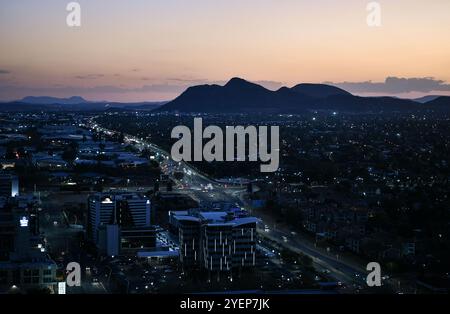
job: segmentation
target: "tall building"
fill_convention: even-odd
[[[0,261],[7,261],[10,257],[10,253],[14,251],[14,241],[16,233],[16,227],[14,223],[14,216],[12,212],[7,212],[0,209]]]
[[[199,265],[201,258],[201,250],[200,237],[201,233],[202,221],[199,217],[184,215],[186,216],[174,216],[174,221],[178,222],[177,223],[177,229],[179,233],[180,253],[180,260],[184,268],[191,268]]]
[[[19,184],[17,176],[5,173],[1,173],[3,174],[0,174],[0,197],[15,197],[19,195]]]
[[[97,246],[100,252],[101,253],[108,256],[119,256],[120,229],[117,224],[109,224],[107,225],[101,225],[98,230],[98,237]]]
[[[134,193],[117,193],[113,194],[103,193],[98,193],[91,196],[88,201],[88,208],[89,212],[88,217],[88,236],[94,241],[96,241],[98,237],[98,229],[100,225],[116,224],[121,227],[131,228],[134,227],[150,227],[151,204],[150,200],[146,197],[142,195]]]
[[[17,228],[17,223],[20,218],[26,217],[27,231],[30,237],[40,237],[39,228],[39,223],[38,200],[31,195],[24,195],[22,196],[17,196],[13,198],[7,197],[0,197],[0,261],[9,260],[11,252],[15,252],[15,243],[18,230],[24,231],[26,230]]]
[[[225,212],[201,212],[196,210],[185,212],[172,212],[170,220],[178,231],[180,244],[180,259],[183,266],[187,268],[198,267],[211,271],[230,271],[236,268],[241,268],[252,267],[256,265],[256,227],[259,220],[257,218],[248,216],[242,212],[233,211]]]
[[[12,287],[25,291],[29,289],[42,288],[48,288],[55,291],[57,283],[56,280],[56,272],[57,266],[48,255],[46,251],[45,243],[41,237],[35,233],[35,226],[30,211],[17,207],[17,203],[10,206],[0,209],[0,293],[7,291]]]
[[[88,206],[89,211],[88,220],[88,234],[91,239],[96,245],[100,254],[111,256],[134,254],[140,250],[144,250],[150,247],[155,247],[156,243],[156,228],[150,225],[151,203],[149,199],[142,195],[134,193],[118,193],[112,194],[102,193],[98,193],[89,197]]]

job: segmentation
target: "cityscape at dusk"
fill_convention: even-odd
[[[391,295],[447,296],[450,290],[450,107],[450,4],[449,0],[346,1],[262,0],[178,0],[156,1],[46,0],[14,1],[0,0],[0,295],[12,295],[135,295],[177,310],[252,310],[266,312],[289,305],[298,306],[307,300],[340,302],[346,296],[358,299]]]

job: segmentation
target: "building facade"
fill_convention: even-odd
[[[257,218],[244,215],[243,212],[206,212],[193,211],[189,212],[172,212],[170,222],[175,225],[178,231],[180,246],[180,260],[184,268],[202,268],[206,270],[215,272],[230,271],[237,268],[241,268],[252,267],[256,265],[256,227],[258,222]]]
[[[98,229],[100,225],[116,224],[122,227],[146,227],[150,226],[151,208],[151,204],[150,199],[142,195],[135,193],[118,193],[114,194],[110,193],[97,193],[88,198],[88,212],[89,210],[87,226],[88,237],[95,242],[98,238]]]
[[[19,196],[19,184],[18,177],[7,173],[0,173],[0,197],[14,197]]]
[[[145,196],[135,193],[98,193],[89,197],[88,206],[89,213],[87,228],[88,236],[96,245],[100,254],[108,256],[127,255],[135,255],[139,250],[143,250],[156,246],[156,229],[150,224],[151,206],[150,200]]]

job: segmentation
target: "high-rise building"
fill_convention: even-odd
[[[19,184],[17,176],[5,173],[1,173],[3,174],[0,174],[0,197],[15,197],[19,195]]]
[[[119,256],[120,229],[117,224],[112,225],[111,223],[107,225],[101,225],[98,229],[98,237],[97,246],[100,252],[101,253],[108,256]]]
[[[177,225],[179,233],[180,253],[180,260],[183,266],[187,268],[191,268],[199,265],[201,258],[201,249],[200,240],[202,221],[199,217],[191,216],[185,215],[187,216],[174,216],[174,221],[177,221]]]
[[[14,223],[14,216],[12,212],[8,212],[0,210],[0,261],[5,261],[9,260],[10,253],[14,251],[14,240],[16,233],[16,227]]]
[[[241,212],[232,211],[228,212],[201,212],[197,210],[188,212],[172,212],[170,222],[175,225],[179,232],[180,252],[180,260],[185,268],[200,267],[212,271],[230,271],[235,268],[242,268],[256,266],[256,227],[259,220],[254,217],[250,217]]]
[[[0,210],[0,293],[6,291],[12,286],[24,291],[37,288],[48,288],[55,291],[56,287],[56,272],[57,266],[48,255],[46,251],[45,243],[41,237],[35,234],[35,228],[29,212],[14,206]]]
[[[138,227],[146,227],[150,226],[151,205],[150,199],[145,196],[135,193],[98,193],[91,196],[88,201],[88,210],[89,210],[87,227],[88,231],[88,235],[94,242],[97,241],[98,235],[98,228],[102,225],[116,224],[121,227],[127,228]]]
[[[98,193],[89,197],[88,206],[89,211],[88,220],[88,234],[92,241],[95,243],[101,254],[109,256],[115,256],[123,254],[133,254],[140,250],[155,246],[156,238],[156,229],[150,224],[151,206],[150,200],[145,196],[135,193]]]

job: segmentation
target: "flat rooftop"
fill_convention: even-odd
[[[259,218],[246,216],[247,217],[238,217],[232,212],[218,211],[214,211],[194,212],[190,214],[186,211],[181,211],[179,212],[173,212],[173,216],[180,221],[185,220],[193,221],[204,222],[211,226],[235,226],[247,224],[252,223],[256,223],[260,222]]]

